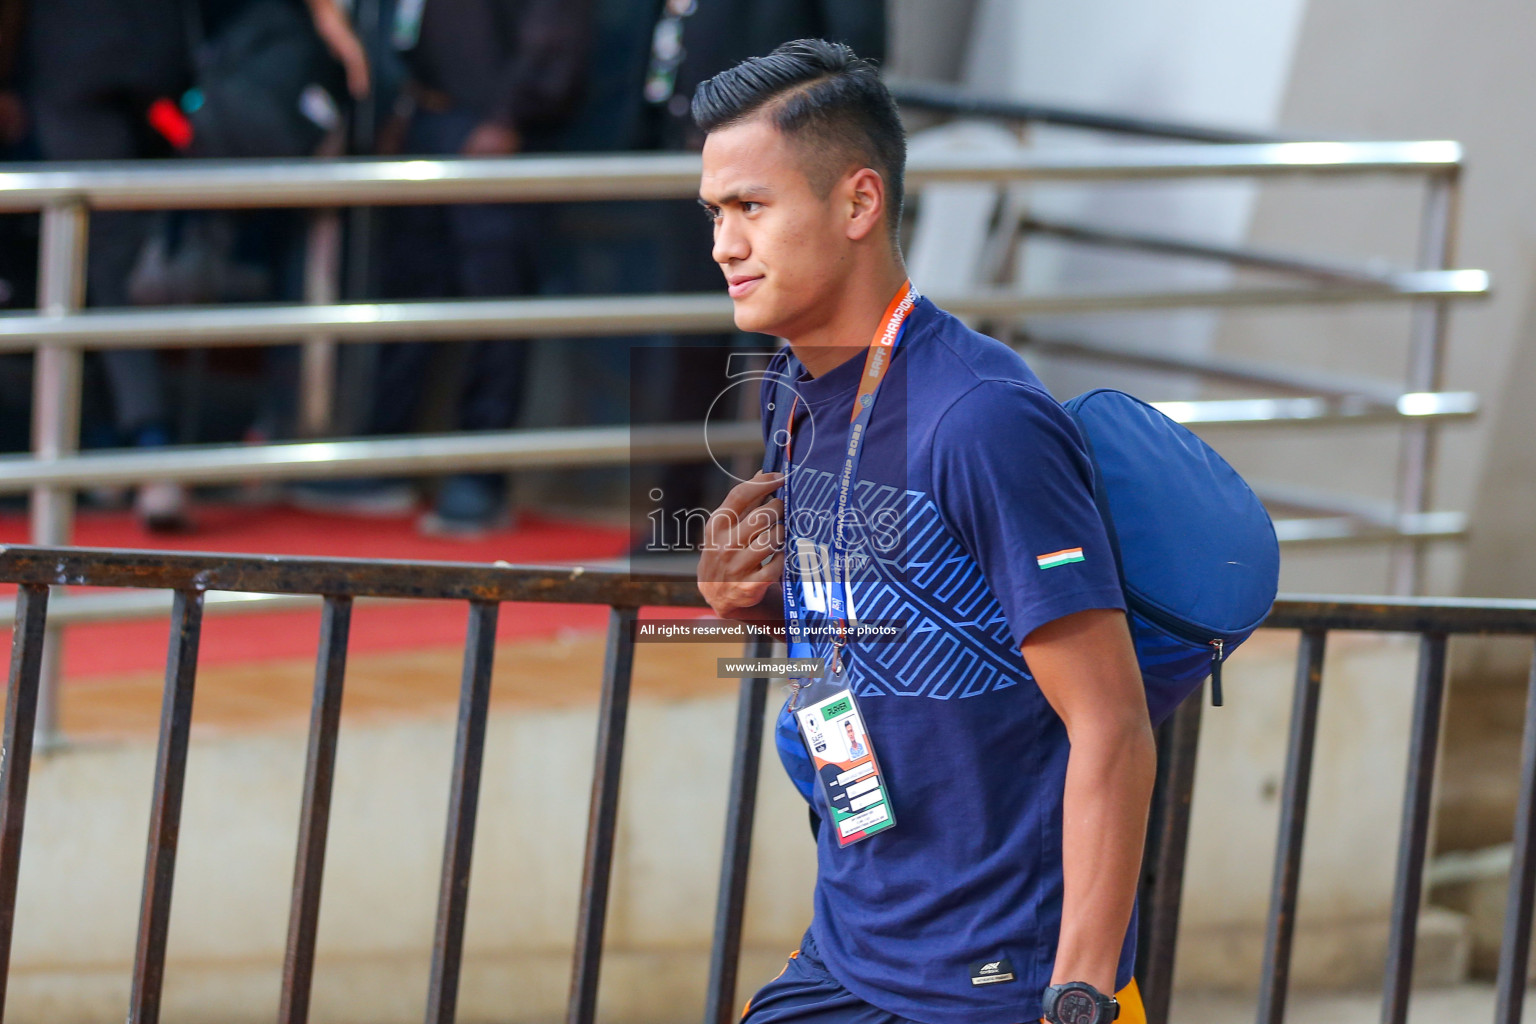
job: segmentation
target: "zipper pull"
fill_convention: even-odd
[[[1209,642],[1212,649],[1211,684],[1211,691],[1212,707],[1223,707],[1223,698],[1221,684],[1221,667],[1224,654],[1224,639],[1215,639]]]

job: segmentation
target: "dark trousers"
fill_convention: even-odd
[[[542,241],[544,215],[537,205],[477,204],[439,207],[402,207],[391,210],[387,221],[383,286],[387,297],[398,299],[488,298],[530,295],[539,289],[538,247]],[[469,430],[505,429],[514,425],[521,407],[528,362],[528,341],[514,340],[454,342],[463,347],[463,379],[456,392],[454,427]],[[380,357],[372,427],[375,432],[387,434],[412,432],[439,346],[430,342],[384,345]],[[420,112],[412,119],[406,145],[411,155],[456,155],[478,120],[467,112],[452,111],[443,113]]]
[[[46,160],[71,161],[129,159],[163,155],[143,121],[149,100],[133,91],[110,91],[56,98],[40,95],[35,104],[36,129],[41,153]],[[129,305],[128,282],[135,263],[155,222],[153,213],[145,211],[114,211],[91,213],[87,263],[87,301],[90,306],[117,307]],[[161,366],[154,350],[110,350],[101,354],[119,431],[130,434],[150,424],[164,424],[168,416]]]
[[[174,96],[187,86],[190,70],[181,5],[175,0],[36,0],[28,5],[27,43],[33,72],[31,84],[36,132],[43,159],[69,161],[128,159],[171,155],[168,147],[149,128],[144,117],[151,102],[160,96]],[[92,214],[88,252],[87,301],[94,306],[127,306],[129,275],[154,221],[153,213],[108,212]],[[163,380],[155,353],[145,350],[122,350],[102,354],[119,429],[128,432],[167,419]]]

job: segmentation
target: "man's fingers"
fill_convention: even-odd
[[[736,537],[741,545],[756,550],[764,550],[770,547],[777,547],[782,543],[783,509],[781,500],[776,499],[751,511],[736,533]]]
[[[738,485],[731,490],[721,504],[708,518],[705,529],[705,543],[712,546],[733,546],[737,543],[736,532],[743,524],[754,519],[759,509],[766,509],[771,505],[776,511],[767,514],[776,516],[782,513],[782,501],[776,499],[764,505],[761,500],[782,484],[783,474],[765,474],[760,472],[753,478]]]
[[[730,490],[715,513],[728,513],[738,518],[761,502],[763,498],[770,494],[783,484],[783,473],[769,473],[759,472],[752,478],[738,484]]]
[[[750,533],[757,533],[770,528],[782,521],[784,513],[784,503],[781,498],[775,497],[750,510],[743,517],[743,524]]]
[[[784,563],[784,556],[782,551],[777,551],[772,558],[746,577],[746,580],[754,582],[776,582],[782,578]]]

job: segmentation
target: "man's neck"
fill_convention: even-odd
[[[813,377],[819,377],[866,351],[891,301],[907,279],[906,270],[898,260],[884,265],[880,274],[854,275],[842,293],[840,303],[823,324],[789,339],[792,351]]]

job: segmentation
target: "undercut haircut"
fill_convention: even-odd
[[[783,44],[766,56],[751,58],[701,83],[692,97],[691,110],[695,125],[706,134],[762,116],[801,150],[807,178],[818,195],[825,199],[837,181],[851,169],[869,166],[880,174],[885,186],[886,215],[893,245],[898,237],[903,205],[906,136],[895,102],[873,62],[859,57],[846,45],[818,39],[802,39]]]

